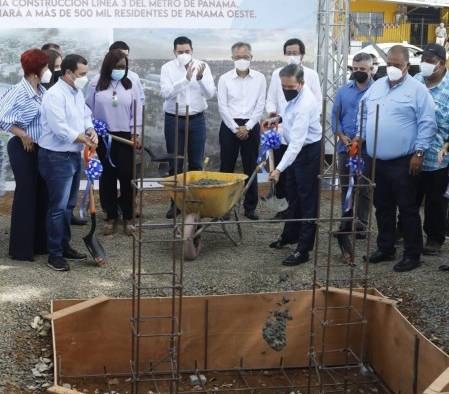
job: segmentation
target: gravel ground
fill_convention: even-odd
[[[33,263],[11,261],[6,257],[9,224],[8,204],[3,203],[0,212],[0,355],[0,393],[17,393],[40,392],[39,387],[52,378],[34,380],[31,370],[40,358],[48,355],[50,348],[50,337],[39,337],[29,324],[40,312],[48,309],[52,298],[87,298],[102,294],[118,297],[128,297],[131,293],[131,239],[121,234],[106,238],[100,237],[108,253],[109,267],[101,270],[90,263],[71,264],[71,272],[58,273],[46,268],[46,257],[40,257]],[[244,227],[244,243],[236,249],[222,234],[208,233],[203,235],[204,247],[198,259],[185,265],[185,291],[186,295],[244,293],[310,289],[312,264],[308,263],[294,268],[283,267],[280,263],[290,250],[275,251],[268,248],[268,243],[278,237],[282,225],[251,225]],[[448,247],[445,246],[441,257],[424,258],[423,266],[410,273],[397,274],[392,271],[392,262],[370,266],[370,284],[387,295],[402,299],[399,309],[421,330],[439,346],[449,352],[449,301],[448,292],[449,274],[439,272],[438,267],[448,255]],[[143,245],[144,270],[160,270],[170,262],[170,243],[157,243]],[[154,200],[145,211],[145,220],[157,220],[164,215],[167,204]],[[73,247],[83,249],[81,238],[87,231],[87,227],[73,228]],[[327,253],[327,235],[323,234],[319,249],[320,259],[325,260]],[[334,241],[331,255],[336,262],[341,261]],[[161,239],[168,239],[168,230],[153,235]],[[344,277],[347,270],[338,268],[337,276]],[[262,211],[262,217],[269,218],[271,213]],[[323,205],[324,210],[329,209],[327,200]],[[361,256],[364,242],[359,242]]]

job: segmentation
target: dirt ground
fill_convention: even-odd
[[[102,294],[114,297],[129,297],[131,293],[131,263],[132,241],[121,232],[109,237],[99,236],[109,257],[109,266],[105,269],[98,268],[92,262],[72,263],[70,272],[60,273],[50,270],[46,265],[46,256],[38,257],[34,263],[12,261],[7,257],[10,199],[2,198],[0,205],[0,393],[43,393],[46,385],[52,382],[51,372],[38,379],[33,377],[32,370],[41,358],[51,354],[50,337],[39,337],[29,324],[42,311],[48,311],[51,298],[87,298]],[[236,248],[221,233],[205,233],[203,237],[204,247],[198,259],[185,264],[184,281],[186,295],[248,293],[310,289],[312,280],[312,262],[292,268],[281,266],[282,261],[293,249],[273,250],[268,248],[268,244],[280,235],[282,224],[264,225],[254,223],[244,226],[244,242]],[[428,337],[445,351],[449,351],[449,299],[448,295],[449,273],[438,272],[438,266],[446,262],[449,247],[445,245],[441,257],[424,257],[422,266],[413,272],[399,274],[392,271],[393,262],[370,266],[370,286],[376,287],[385,294],[402,300],[398,308]],[[151,236],[161,242],[143,244],[143,267],[147,272],[160,270],[170,264],[170,244],[163,241],[169,238],[167,230],[157,230]],[[167,208],[167,196],[162,195],[145,203],[144,221],[162,222]],[[88,227],[73,227],[73,247],[83,251],[82,236],[88,232]],[[323,228],[320,235],[319,257],[324,263],[328,253],[327,233]],[[341,262],[333,239],[331,254],[333,262]],[[335,271],[334,278],[344,279],[348,272],[343,268]],[[324,197],[322,206],[324,217],[329,213],[329,200]],[[360,241],[357,255],[359,260],[364,253],[365,241]],[[262,218],[271,218],[273,213],[261,210]],[[335,284],[344,285],[344,281]]]

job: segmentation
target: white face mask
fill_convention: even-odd
[[[421,62],[420,65],[421,72],[423,76],[424,77],[428,77],[432,75],[435,71],[436,67],[436,65],[429,63],[425,62]]]
[[[386,70],[388,78],[391,82],[395,82],[401,79],[403,75],[401,70],[399,68],[392,66],[388,66]]]
[[[48,68],[43,74],[41,77],[41,83],[47,84],[45,83],[50,83],[52,75],[52,73]]]
[[[378,65],[373,65],[373,67],[372,74],[375,75],[377,74],[379,67]]]
[[[287,62],[290,66],[290,64],[300,65],[302,62],[302,57],[299,55],[295,55],[297,56],[288,56],[287,61]]]
[[[184,54],[177,55],[177,58],[178,62],[181,66],[185,66],[190,63],[191,59],[192,61],[192,56],[191,54],[183,53]]]
[[[234,61],[234,65],[237,70],[241,71],[245,71],[249,69],[251,63],[250,60],[243,59],[239,59],[239,60]]]
[[[88,80],[87,76],[83,76],[75,79],[74,84],[77,89],[81,90],[85,87],[88,82]]]

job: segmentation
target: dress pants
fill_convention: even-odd
[[[187,150],[188,156],[188,171],[193,171],[202,170],[203,166],[205,146],[206,136],[206,125],[204,113],[200,113],[189,117],[189,127],[188,146]],[[165,120],[164,131],[166,143],[166,149],[168,154],[174,154],[175,150],[176,126],[176,119],[174,115],[165,113]],[[180,116],[178,126],[178,155],[184,156],[185,129],[186,118]],[[182,173],[183,164],[183,160],[178,160],[178,173]],[[170,163],[169,174],[174,175],[174,159]]]
[[[102,209],[106,212],[108,220],[118,219],[118,207],[120,207],[124,220],[132,220],[133,206],[133,190],[131,185],[133,172],[132,170],[133,160],[133,152],[132,147],[117,141],[112,140],[110,152],[110,158],[115,167],[111,165],[109,158],[107,158],[107,149],[102,139],[100,137],[97,152],[103,167],[103,172],[99,182],[100,201]],[[131,132],[111,132],[110,134],[124,139],[131,140]],[[120,182],[120,197],[118,197],[117,180]]]
[[[316,219],[318,210],[319,181],[321,142],[316,142],[309,145],[304,146],[293,163],[287,168],[286,185],[290,206],[288,219]],[[314,220],[302,222],[289,222],[285,223],[283,232],[281,236],[281,240],[291,243],[298,243],[296,251],[302,253],[308,253],[313,249],[315,240],[316,228],[316,224]]]
[[[260,128],[259,123],[249,131],[249,138],[243,141],[238,138],[233,131],[231,131],[222,121],[219,134],[220,150],[220,172],[230,173],[234,172],[237,159],[240,152],[244,172],[249,178],[256,169],[260,142]],[[244,204],[245,212],[251,212],[256,209],[258,202],[258,186],[256,177],[245,195]],[[239,126],[245,125],[248,120],[240,119],[234,119]]]
[[[424,203],[424,221],[423,228],[429,241],[437,243],[441,245],[444,243],[446,232],[446,221],[448,206],[448,201],[444,196],[448,183],[448,168],[431,171],[424,171],[419,174],[418,179],[418,189],[417,202],[418,208]]]
[[[23,260],[32,261],[34,255],[47,254],[47,242],[46,219],[48,204],[48,197],[45,182],[39,174],[38,167],[38,153],[39,147],[35,143],[33,152],[26,152],[19,137],[14,136],[9,140],[7,148],[11,167],[15,178],[16,185],[12,207],[10,236],[9,245],[9,255],[16,260]]]
[[[48,242],[48,252],[51,257],[63,255],[63,251],[70,245],[71,235],[70,224],[72,211],[76,205],[79,191],[81,171],[81,157],[80,152],[61,152],[53,151],[41,148],[38,155],[39,170],[46,183],[49,197],[49,207],[47,215]]]
[[[409,175],[409,167],[411,156],[410,155],[390,160],[376,160],[376,187],[374,191],[374,203],[376,210],[376,216],[378,228],[378,236],[377,241],[378,249],[385,253],[392,253],[394,249],[396,230],[396,221],[397,207],[399,210],[404,240],[404,256],[413,259],[419,259],[422,252],[423,245],[423,241],[419,209],[416,202],[418,193],[417,185],[419,177]]]

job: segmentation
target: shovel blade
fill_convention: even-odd
[[[97,238],[94,234],[90,234],[83,238],[83,239],[87,249],[94,260],[97,264],[97,265],[101,267],[105,267],[107,264],[106,254],[104,249],[103,247]]]
[[[285,210],[288,208],[288,204],[286,200],[284,199],[279,199],[274,196],[270,196],[272,197],[261,198],[261,202],[264,207],[269,210],[273,212],[280,212]]]

